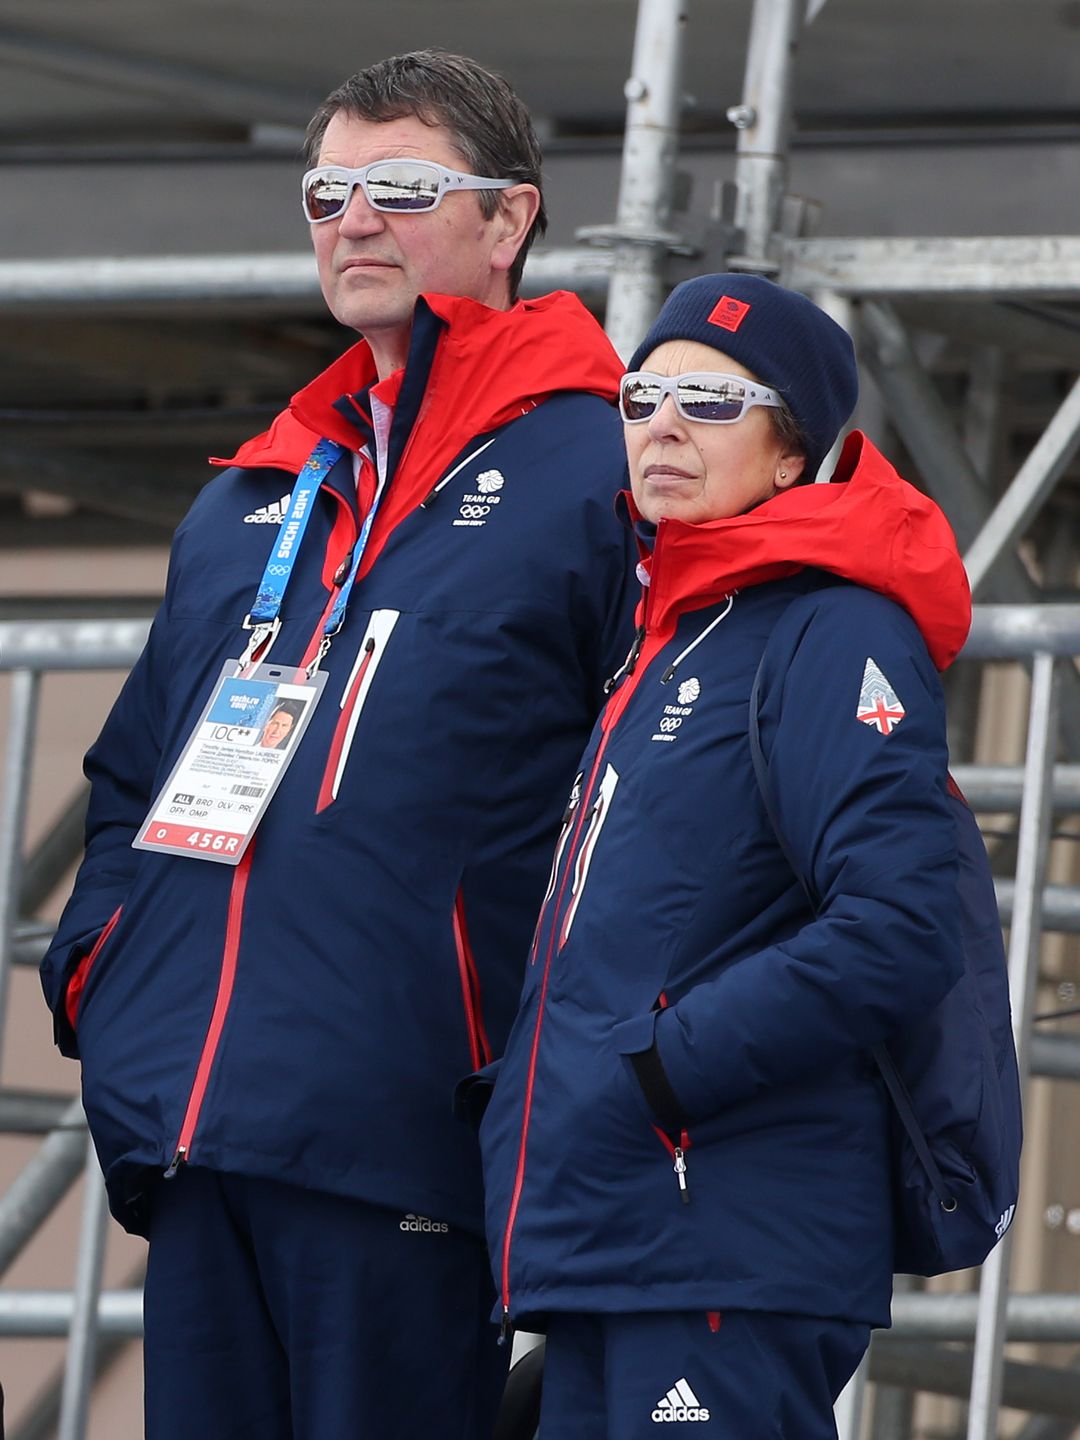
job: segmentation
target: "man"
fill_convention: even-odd
[[[306,388],[200,497],[177,533],[164,602],[148,643],[85,766],[93,785],[86,857],[42,973],[61,1049],[82,1059],[84,1101],[118,1220],[151,1240],[146,1296],[147,1435],[153,1440],[259,1435],[261,1440],[333,1440],[344,1435],[472,1440],[490,1435],[505,1363],[488,1320],[494,1298],[483,1248],[478,1159],[471,1131],[451,1117],[453,1083],[500,1052],[512,1017],[568,778],[629,637],[632,571],[611,504],[622,477],[620,426],[611,404],[621,367],[598,327],[572,295],[515,302],[526,249],[544,226],[539,151],[526,111],[504,82],[465,58],[425,51],[372,65],[327,98],[311,124],[303,199],[328,308],[364,338]],[[211,703],[250,709],[283,684],[324,687],[238,865],[220,864],[219,836],[249,824],[260,784],[236,784],[238,819],[216,820],[199,791],[244,761],[200,739]],[[172,825],[171,810],[199,820]]]

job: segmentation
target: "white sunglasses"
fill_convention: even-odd
[[[754,383],[743,377],[716,372],[688,373],[667,377],[648,372],[631,372],[621,377],[619,403],[622,419],[629,424],[648,421],[659,409],[666,395],[672,395],[678,414],[685,420],[721,424],[738,422],[752,406],[783,408],[784,401],[772,390]]]
[[[315,224],[338,218],[344,213],[357,186],[361,188],[368,203],[374,209],[389,213],[420,213],[434,211],[448,191],[506,189],[520,182],[508,179],[496,179],[453,171],[435,162],[415,159],[383,160],[355,169],[332,165],[319,166],[308,171],[302,178],[302,206],[308,222]]]

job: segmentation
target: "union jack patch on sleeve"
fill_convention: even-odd
[[[872,658],[868,657],[865,664],[856,716],[857,720],[875,727],[882,735],[888,735],[904,719],[906,712],[899,698],[881,669]]]

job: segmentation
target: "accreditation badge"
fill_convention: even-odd
[[[133,847],[235,865],[240,861],[298,746],[325,685],[326,674],[263,663],[239,676],[240,662],[234,659],[225,663],[201,718],[133,842]]]

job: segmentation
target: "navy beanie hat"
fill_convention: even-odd
[[[853,344],[848,333],[805,296],[754,274],[722,273],[689,279],[675,288],[628,365],[629,372],[639,370],[652,351],[668,340],[696,340],[728,355],[781,396],[801,430],[807,446],[805,477],[812,481],[855,406],[858,394],[858,379]]]

